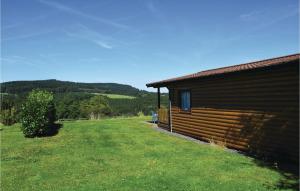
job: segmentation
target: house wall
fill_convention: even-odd
[[[224,144],[228,147],[240,150],[248,151],[267,156],[287,158],[298,162],[299,152],[299,61],[287,64],[249,71],[216,76],[193,80],[178,82],[168,85],[170,91],[172,106],[172,131],[197,138],[202,140],[214,142],[218,144]],[[190,112],[181,111],[179,105],[179,91],[182,89],[191,89],[191,101],[192,107]]]

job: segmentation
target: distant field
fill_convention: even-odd
[[[94,93],[92,94],[98,95],[102,95],[112,99],[133,99],[137,97],[125,95],[114,94],[110,94],[98,93]]]

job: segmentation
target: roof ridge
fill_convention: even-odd
[[[288,55],[284,56],[281,56],[273,58],[266,59],[262,60],[258,60],[244,63],[240,64],[227,66],[223,67],[215,68],[216,69],[211,69],[200,71],[189,75],[197,74],[203,72],[211,71],[216,70],[229,68],[233,67],[237,67],[249,64],[255,64],[263,62],[270,61],[278,59],[280,59],[288,57],[292,57],[298,55],[300,56],[300,53],[297,53]]]

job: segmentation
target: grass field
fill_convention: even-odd
[[[107,94],[97,93],[93,93],[97,95],[102,95],[112,99],[133,99],[136,97],[132,96],[125,95],[113,94]]]
[[[289,190],[290,185],[294,184],[296,180],[286,179],[284,175],[274,170],[258,164],[254,159],[226,151],[216,146],[203,145],[156,131],[144,122],[147,118],[142,117],[138,118],[126,118],[106,119],[99,121],[85,121],[65,122],[57,135],[52,137],[36,138],[24,138],[19,129],[19,125],[4,127],[1,133],[1,190],[92,190],[126,190],[130,191],[137,190],[198,190],[227,190],[231,191],[238,190],[244,191],[249,190]]]

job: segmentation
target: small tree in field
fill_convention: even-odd
[[[111,115],[112,111],[109,105],[107,98],[106,98],[103,96],[97,95],[86,101],[82,102],[80,108],[81,112],[91,119],[99,119],[103,116],[107,116]]]
[[[16,123],[17,119],[16,118],[16,111],[14,107],[11,107],[13,108],[2,110],[0,113],[0,121],[3,125],[7,126],[14,125],[12,124]]]
[[[28,96],[26,100],[25,104],[22,105],[21,117],[21,121],[22,125],[21,128],[26,138],[27,137],[32,137],[46,135],[51,131],[51,128],[54,128],[55,116],[55,109],[53,99],[53,94],[49,92],[45,91],[37,90],[33,90]]]

